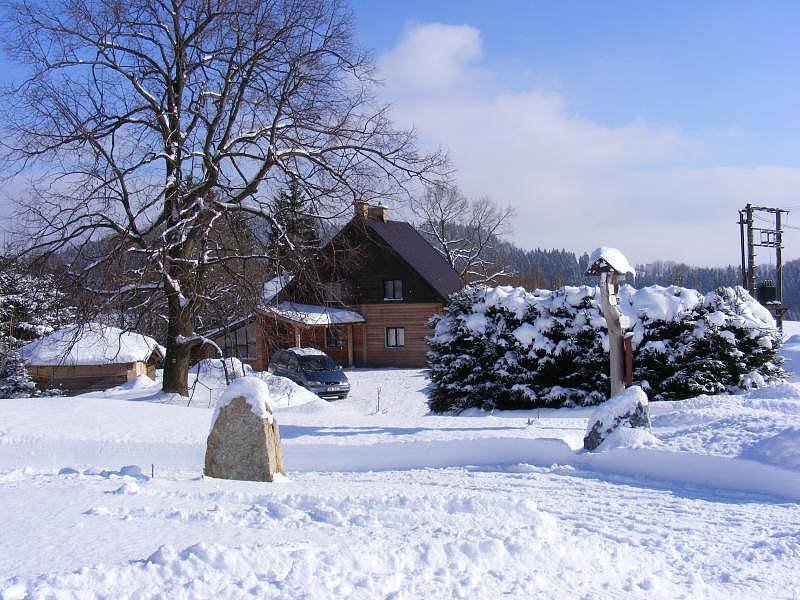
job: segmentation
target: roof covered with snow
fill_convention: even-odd
[[[365,322],[363,315],[356,311],[336,307],[295,303],[287,301],[283,301],[274,306],[262,307],[265,311],[278,317],[304,325],[317,326],[324,326],[359,323]]]
[[[266,306],[273,302],[277,296],[294,278],[293,274],[285,273],[285,274],[275,277],[265,282],[262,289],[262,294],[260,302],[261,306]]]
[[[69,325],[22,347],[20,353],[27,364],[39,366],[65,366],[117,364],[149,361],[155,352],[160,360],[166,355],[166,350],[152,338],[133,332],[127,332],[115,327],[106,326],[96,323],[89,323],[85,325]]]
[[[630,264],[628,260],[622,252],[615,248],[607,247],[603,246],[595,250],[590,257],[589,265],[587,269],[587,274],[592,275],[596,275],[602,272],[607,271],[609,267],[621,274],[627,274],[635,276],[635,270]]]

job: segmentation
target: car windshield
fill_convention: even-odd
[[[328,355],[308,355],[306,356],[300,356],[299,359],[301,367],[304,371],[328,371],[338,369],[336,364]]]

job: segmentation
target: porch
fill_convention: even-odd
[[[265,317],[274,319],[278,335],[268,336],[272,343],[267,349],[267,359],[276,350],[290,346],[299,347],[313,347],[324,351],[337,363],[346,367],[352,367],[356,363],[354,359],[356,340],[363,339],[363,330],[366,319],[359,311],[337,307],[303,304],[285,301],[274,305],[261,308]]]

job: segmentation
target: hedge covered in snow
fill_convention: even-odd
[[[608,338],[597,287],[584,286],[528,292],[522,288],[504,287],[491,288],[471,287],[452,295],[442,314],[431,319],[435,332],[429,339],[428,365],[432,382],[429,405],[433,412],[460,411],[470,407],[507,409],[591,405],[604,401],[608,393]],[[778,354],[781,338],[771,314],[742,288],[721,288],[704,296],[694,290],[674,286],[637,289],[625,284],[620,291],[621,310],[630,319],[634,354],[634,383],[643,386],[652,400],[670,400],[760,386],[786,378]]]

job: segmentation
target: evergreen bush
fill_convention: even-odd
[[[596,287],[584,286],[527,292],[522,288],[503,287],[491,288],[471,287],[454,294],[442,313],[430,320],[435,332],[429,339],[428,365],[432,383],[429,404],[433,412],[461,411],[473,407],[487,410],[594,405],[606,400],[608,393],[608,337]],[[653,286],[637,290],[630,286],[621,287],[621,309],[630,318],[634,357],[634,383],[644,386],[653,400],[670,400],[760,386],[786,378],[778,352],[781,337],[770,314],[742,288],[721,288],[704,296],[689,288]]]

